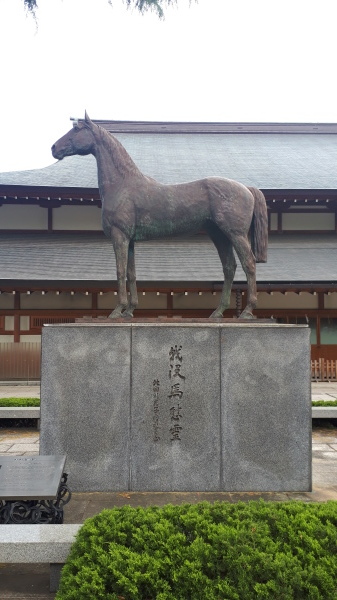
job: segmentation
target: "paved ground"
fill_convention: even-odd
[[[0,398],[20,397],[33,398],[40,397],[40,385],[38,382],[34,385],[26,385],[24,384],[16,385],[1,383],[0,381]]]
[[[337,399],[337,382],[312,382],[311,386],[312,392],[312,400],[332,400]]]
[[[269,500],[285,500],[294,499],[308,501],[318,501],[337,500],[337,427],[329,426],[314,427],[312,437],[313,491],[300,493],[193,493],[74,493],[70,502],[65,508],[65,523],[79,523],[106,508],[128,504],[135,506],[162,505],[168,503],[196,502],[205,499],[212,501],[217,500],[224,500],[232,502],[262,498]],[[52,600],[56,595],[49,592],[49,573],[47,565],[0,565],[0,600]],[[0,432],[0,454],[22,455],[39,454],[39,432],[35,429],[18,429],[2,428]],[[0,386],[0,397],[23,396],[35,397],[39,395],[39,386]],[[316,383],[312,385],[312,398],[326,400],[337,398],[337,383]]]

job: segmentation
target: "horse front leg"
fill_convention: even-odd
[[[109,316],[110,319],[120,318],[127,305],[126,273],[127,269],[127,260],[129,244],[129,240],[119,229],[112,227],[111,236],[115,253],[116,263],[118,294],[118,304]]]
[[[124,319],[125,318],[132,318],[134,310],[138,304],[138,300],[136,280],[135,260],[134,247],[134,242],[130,241],[128,249],[127,274],[127,279],[129,288],[130,296],[127,307],[126,308],[122,315]]]

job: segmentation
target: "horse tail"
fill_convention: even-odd
[[[266,201],[262,192],[258,189],[253,187],[248,187],[254,198],[254,209],[251,230],[251,245],[253,253],[254,253],[256,262],[267,262],[268,231],[268,218]]]

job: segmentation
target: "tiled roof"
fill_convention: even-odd
[[[0,234],[0,286],[5,284],[6,280],[82,282],[98,281],[108,283],[116,280],[115,260],[111,242],[100,234],[94,235],[28,234],[8,234]],[[151,241],[136,244],[136,258],[137,280],[141,282],[201,282],[210,283],[222,281],[222,273],[221,264],[213,245],[205,235],[194,238]],[[257,277],[259,282],[337,282],[337,263],[336,259],[337,237],[333,236],[306,236],[300,237],[286,236],[272,239],[269,245],[268,263],[257,265]],[[234,281],[239,282],[246,280],[239,264]]]
[[[152,177],[163,183],[178,183],[202,178],[208,176],[220,176],[240,181],[245,184],[265,189],[337,189],[337,133],[220,133],[155,133],[130,131],[115,133],[143,173]],[[93,188],[97,188],[96,161],[92,156],[73,156],[42,169],[19,172],[0,173],[0,185],[14,185]]]

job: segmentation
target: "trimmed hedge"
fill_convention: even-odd
[[[3,406],[40,406],[40,398],[0,398],[0,407]],[[322,400],[312,401],[313,406],[337,406],[337,400],[330,400],[326,401]]]
[[[307,600],[337,600],[337,502],[319,503],[305,503],[298,501],[283,503],[255,501],[247,503],[202,503],[191,505],[139,508],[124,507],[107,510],[86,521],[79,532],[63,571],[56,600]]]
[[[326,401],[322,400],[318,400],[316,401],[312,401],[312,406],[322,406],[333,407],[337,407],[337,400],[330,400]]]
[[[40,399],[38,398],[16,398],[10,397],[12,398],[0,398],[0,407],[29,407],[31,406],[36,407],[40,406]]]

